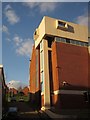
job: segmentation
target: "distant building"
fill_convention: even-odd
[[[90,87],[90,44],[88,40],[88,31],[87,27],[76,24],[69,22],[52,18],[45,16],[42,20],[38,28],[36,29],[34,34],[35,46],[33,46],[32,54],[30,64],[30,98],[32,102],[34,101],[39,106],[43,109],[48,109],[52,107],[54,107],[58,109],[63,109],[63,108],[67,109],[82,108],[87,108],[90,96],[89,97],[88,91]]]
[[[17,94],[18,92],[18,90],[14,88],[9,88],[9,93],[12,97],[13,94],[13,96]]]
[[[28,96],[29,90],[29,88],[28,87],[24,87],[22,90],[22,91],[24,94],[24,95]]]

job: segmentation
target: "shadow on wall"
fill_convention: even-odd
[[[74,28],[72,26],[68,25],[68,32],[70,32],[74,33]]]
[[[41,91],[40,90],[35,93],[30,93],[30,102],[34,108],[35,109],[41,109]]]
[[[89,54],[88,57],[89,55],[88,60],[88,86],[89,90],[88,88],[89,94],[89,109],[90,107],[90,52]],[[89,43],[90,45],[90,40]],[[90,47],[90,46],[89,45],[89,47]]]
[[[61,30],[69,32],[74,33],[74,28],[72,26],[68,25],[68,29],[66,29],[62,27],[60,27]]]
[[[82,92],[84,93],[82,94],[76,94],[72,93],[74,94],[71,94],[67,93],[69,94],[64,93],[56,95],[53,95],[53,105],[56,109],[60,110],[65,109],[71,109],[69,110],[76,109],[88,109],[90,106],[90,90],[88,91],[87,91],[87,87],[86,90],[87,92]]]

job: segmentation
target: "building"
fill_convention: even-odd
[[[33,101],[43,109],[49,109],[52,107],[54,107],[58,109],[70,109],[87,108],[89,101],[90,96],[88,91],[90,87],[90,58],[90,45],[88,39],[88,31],[87,27],[83,26],[73,23],[65,21],[52,18],[45,16],[36,30],[35,29],[34,36],[35,44],[33,47],[31,59],[30,64],[30,98],[33,103]]]
[[[23,88],[22,91],[26,97],[27,95],[28,97],[29,89],[29,88],[27,86]]]
[[[8,92],[10,96],[13,96],[18,94],[18,90],[14,88],[9,88],[9,91]]]
[[[3,65],[0,65],[0,107],[1,105],[0,110],[1,108],[0,112],[1,111],[3,112],[1,113],[0,114],[1,117],[1,114],[5,114],[4,113],[6,110],[7,105],[6,107],[7,103],[6,94],[8,92],[8,88],[5,82],[5,77]]]

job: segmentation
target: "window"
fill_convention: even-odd
[[[44,61],[43,56],[43,49],[40,53],[40,63],[41,69],[43,69],[43,65]]]
[[[44,92],[44,72],[42,70],[41,75],[41,92]]]
[[[80,42],[81,46],[84,46],[84,43],[82,42]]]
[[[81,42],[79,41],[78,40],[78,45],[81,46]]]
[[[79,41],[76,41],[76,45],[79,45]]]
[[[65,38],[61,38],[62,43],[63,42],[66,42],[66,39]]]
[[[74,40],[71,41],[72,44],[76,44],[76,41]]]
[[[84,46],[88,46],[88,43],[84,43]]]
[[[67,28],[67,26],[68,28],[67,23],[60,21],[58,21],[58,27],[59,27]]]
[[[90,43],[86,42],[78,41],[79,40],[74,40],[66,38],[63,38],[55,37],[55,41],[60,42],[69,43],[75,45],[84,46],[88,46],[86,47],[90,46]]]
[[[44,86],[42,81],[41,84],[41,92],[44,92]]]
[[[73,44],[73,41],[72,43],[73,40],[70,40],[70,43]]]
[[[63,38],[55,37],[55,40],[58,42],[66,42],[66,38]]]
[[[88,45],[89,47],[90,45],[90,41]]]
[[[70,43],[70,40],[68,39],[65,40],[67,41],[65,42]]]
[[[59,37],[55,37],[55,41],[60,42],[61,40]]]

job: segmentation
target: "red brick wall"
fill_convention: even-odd
[[[38,87],[36,87],[36,91],[37,93],[40,89],[40,50],[38,48]]]
[[[56,46],[57,48],[55,41],[52,46],[52,68],[53,82],[53,89],[54,91],[59,89],[59,85],[58,76],[57,67],[56,69],[57,65],[57,53],[56,48],[57,50]]]
[[[35,84],[36,70],[36,61],[35,63],[36,59],[36,56],[35,58],[36,54],[36,51],[34,46],[33,45],[32,54],[30,65],[30,93],[34,93],[35,91]]]
[[[30,65],[30,95],[31,101],[35,102],[35,104],[37,104],[40,108],[41,104],[41,99],[40,86],[40,57],[39,50],[36,50],[35,48],[33,45],[32,55]],[[37,77],[36,74],[36,51],[38,52],[38,81],[35,80],[37,80],[36,77]],[[37,86],[36,84],[37,81]]]
[[[22,91],[24,94],[25,95],[27,96],[29,91],[29,88],[27,87],[25,87]]]
[[[34,92],[32,93],[39,91],[40,89],[40,72],[38,72],[38,87],[36,87],[36,50],[34,46],[33,45],[32,55],[30,65],[30,92]],[[40,64],[40,59],[39,50],[37,50],[38,52],[38,59],[39,63],[38,68],[39,66],[38,71],[40,71],[40,66],[39,68]]]
[[[82,47],[69,44],[62,43],[58,42],[54,42],[52,46],[52,59],[53,74],[54,90],[58,90],[62,85],[63,81],[65,81],[71,85],[81,87],[88,87],[88,49],[86,47]]]
[[[68,44],[58,42],[54,42],[52,46],[52,63],[53,81],[53,91],[61,89],[63,86],[63,81],[65,81],[71,86],[76,86],[76,89],[80,88],[80,89],[84,88],[88,88],[88,83],[89,83],[90,86],[90,82],[88,82],[88,80],[88,74],[90,79],[90,70],[88,69],[88,65],[90,69],[90,55],[88,58],[88,49],[86,47],[82,47]],[[60,94],[58,95],[54,95],[53,98],[53,105],[57,108],[69,108],[67,109],[76,108],[84,108],[88,106],[84,99],[84,95],[74,95]]]

